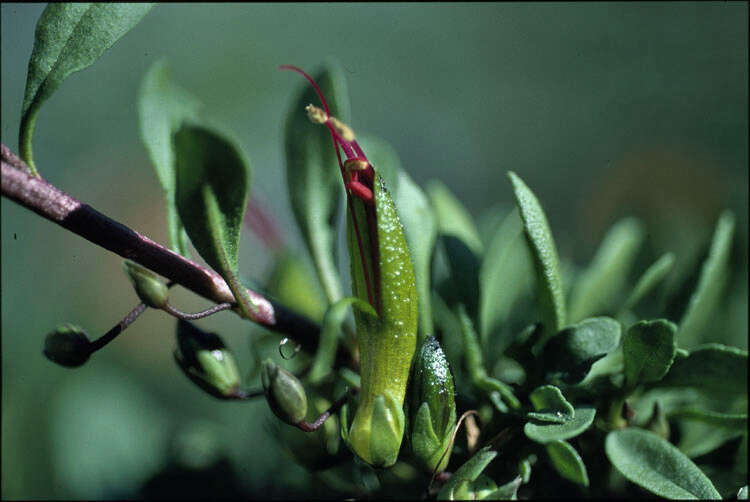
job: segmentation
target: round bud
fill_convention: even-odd
[[[295,376],[269,359],[267,359],[262,363],[261,372],[261,378],[267,401],[275,415],[288,424],[295,425],[305,420],[307,413],[307,397],[303,385]]]
[[[174,352],[175,359],[182,370],[197,385],[213,396],[222,399],[231,398],[237,395],[240,387],[240,376],[233,355],[223,342],[220,337],[215,334],[202,331],[187,321],[179,320],[177,331],[178,349]]]
[[[82,365],[89,359],[90,353],[90,343],[83,329],[70,323],[59,327],[54,331],[49,333],[46,337],[43,353],[50,360],[60,365],[67,367],[77,367]]]
[[[149,307],[160,309],[166,304],[168,297],[168,289],[165,283],[160,280],[156,274],[132,261],[126,259],[123,263],[124,271],[130,280],[140,300]]]

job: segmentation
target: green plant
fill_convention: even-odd
[[[238,144],[198,113],[198,101],[171,80],[164,64],[156,64],[145,77],[139,101],[142,134],[166,197],[171,252],[70,198],[41,179],[32,161],[31,140],[37,110],[69,73],[91,64],[91,48],[111,45],[145,13],[141,7],[50,5],[41,19],[31,65],[20,140],[23,162],[3,146],[3,194],[75,232],[143,266],[125,265],[142,304],[107,334],[91,343],[79,328],[58,330],[44,350],[53,361],[78,366],[125,328],[148,306],[178,317],[178,364],[199,387],[219,398],[241,400],[266,395],[275,413],[299,430],[284,443],[312,469],[324,464],[342,484],[357,477],[341,467],[353,465],[372,480],[349,488],[356,493],[409,487],[416,494],[430,490],[440,498],[505,498],[553,495],[561,485],[572,494],[627,494],[616,473],[660,496],[709,498],[736,493],[747,473],[747,352],[711,343],[710,317],[723,296],[735,219],[723,213],[693,294],[678,325],[664,319],[638,320],[639,305],[661,288],[672,262],[668,255],[656,261],[630,289],[629,273],[644,235],[641,223],[631,219],[620,222],[608,234],[591,266],[573,278],[569,301],[550,227],[538,199],[518,175],[509,173],[518,208],[505,217],[486,249],[470,216],[447,188],[436,182],[425,193],[401,168],[393,151],[381,140],[358,141],[348,125],[348,99],[343,71],[331,63],[314,79],[333,106],[307,111],[329,131],[310,123],[302,110],[317,98],[308,87],[296,102],[286,128],[289,196],[318,278],[288,252],[278,254],[277,274],[266,295],[246,288],[239,277],[238,242],[247,200],[249,166]],[[303,348],[290,364],[297,376],[272,364],[263,364],[263,392],[244,388],[230,354],[219,337],[199,331],[186,320],[230,308],[243,317],[281,332]],[[333,258],[341,200],[340,174],[346,183],[352,297],[347,297]],[[169,305],[167,291],[173,284],[186,287],[218,304],[204,314],[184,314]],[[699,467],[722,469],[738,475],[719,491]],[[465,416],[468,444],[454,442],[459,412]],[[213,271],[189,261],[186,236]],[[347,445],[365,462],[391,470],[374,470],[353,457]],[[335,172],[340,147],[348,158]],[[353,306],[355,323],[347,320],[347,306]],[[167,278],[172,284],[162,283],[149,270]],[[701,429],[720,430],[721,434],[701,434]],[[350,398],[346,388],[360,391]]]

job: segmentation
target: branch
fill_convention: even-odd
[[[215,272],[185,258],[70,196],[44,180],[31,175],[29,167],[2,143],[2,195],[35,212],[45,218],[97,245],[135,262],[216,303],[237,303],[225,280]],[[319,339],[320,327],[309,319],[249,289],[248,294],[258,308],[251,320],[272,330],[283,333],[309,351],[314,352]]]

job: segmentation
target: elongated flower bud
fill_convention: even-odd
[[[261,377],[266,398],[272,411],[283,421],[291,425],[295,425],[306,419],[308,405],[306,393],[302,384],[295,376],[269,359],[262,362]]]
[[[123,265],[124,271],[130,280],[140,300],[148,306],[160,309],[166,304],[168,297],[168,289],[165,283],[160,280],[153,272],[129,260],[124,260]]]
[[[77,367],[82,365],[90,358],[90,343],[86,334],[82,328],[71,324],[67,324],[58,327],[55,331],[51,332],[46,336],[44,349],[43,352],[46,357],[57,364],[67,367]]]
[[[447,452],[456,421],[456,413],[453,378],[445,356],[437,340],[432,336],[426,339],[415,358],[410,394],[411,428],[411,446],[415,455],[429,472],[445,470],[451,453]]]
[[[354,314],[359,344],[361,387],[357,409],[345,439],[352,450],[367,463],[377,467],[388,467],[396,463],[404,431],[403,403],[417,338],[417,289],[410,253],[394,203],[376,167],[371,165],[351,129],[330,115],[328,106],[317,85],[307,74],[295,67],[285,66],[302,74],[315,88],[323,104],[323,110],[308,106],[308,112],[315,123],[323,123],[330,131],[335,147],[342,149],[348,163],[339,165],[347,193],[348,214],[347,224],[353,295],[370,305],[371,309],[355,305]]]
[[[177,331],[178,348],[174,354],[176,361],[185,374],[200,387],[213,396],[222,399],[231,398],[238,393],[240,385],[240,376],[233,356],[220,337],[213,333],[204,332],[187,321],[179,320]]]

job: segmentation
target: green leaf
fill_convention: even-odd
[[[216,133],[201,126],[183,125],[174,138],[177,173],[176,186],[176,202],[178,213],[195,248],[204,260],[226,280],[245,316],[252,317],[255,307],[238,279],[238,249],[242,222],[247,200],[249,177],[249,167],[241,152],[229,141]]]
[[[691,460],[670,443],[653,433],[639,429],[629,428],[610,432],[605,439],[605,451],[613,466],[628,479],[657,495],[667,498],[678,499],[721,499],[720,495],[706,476]]]
[[[738,492],[737,495],[737,499],[740,500],[747,500],[748,498],[748,485],[744,485],[746,486],[741,487]]]
[[[293,306],[296,311],[307,316],[311,319],[320,322],[328,307],[328,303],[316,277],[308,262],[293,252],[286,250],[275,255],[273,267],[266,282],[266,287],[269,293],[283,304]]]
[[[603,240],[591,264],[579,278],[572,291],[568,316],[568,322],[575,322],[594,314],[600,314],[608,309],[621,291],[626,282],[635,257],[641,245],[645,233],[642,224],[634,218],[626,218],[614,224]]]
[[[455,493],[462,483],[475,481],[486,467],[497,455],[497,451],[492,451],[488,446],[480,450],[457,470],[453,474],[443,486],[437,496],[437,500],[455,500]]]
[[[553,238],[544,212],[537,198],[522,180],[511,170],[508,174],[512,184],[537,274],[537,285],[541,315],[547,337],[561,330],[566,325],[566,315],[565,302],[558,257]]]
[[[686,408],[673,411],[668,415],[672,418],[676,418],[695,421],[710,425],[713,427],[747,433],[748,419],[747,413],[724,413],[694,408]]]
[[[527,417],[546,422],[564,423],[573,419],[575,412],[574,408],[565,398],[559,388],[551,385],[546,385],[535,388],[530,394],[529,398],[536,412],[531,412],[527,413]]]
[[[722,294],[730,272],[729,267],[729,261],[735,225],[735,217],[731,211],[726,210],[721,215],[717,223],[708,257],[703,264],[697,286],[691,297],[687,308],[679,324],[679,346],[690,349],[705,339],[705,331],[710,329],[710,323],[716,311],[725,299]]]
[[[70,74],[84,69],[93,64],[101,54],[134,27],[154,5],[149,3],[50,3],[43,12],[36,26],[34,45],[29,63],[19,136],[20,156],[38,177],[33,161],[32,140],[36,119],[41,106]]]
[[[586,377],[594,363],[616,349],[620,341],[621,329],[619,322],[607,317],[598,317],[584,320],[565,329],[551,338],[544,347],[542,354],[542,360],[547,374],[556,377],[568,384],[578,383]]]
[[[622,308],[622,311],[630,310],[634,307],[645,297],[666,277],[673,267],[675,260],[675,255],[672,253],[665,253],[645,271],[636,284]]]
[[[331,137],[327,128],[311,123],[304,109],[310,103],[317,104],[319,100],[312,87],[305,83],[304,89],[293,102],[285,127],[286,177],[292,211],[314,263],[317,273],[329,302],[334,302],[342,297],[342,288],[335,257],[337,212],[342,199],[341,175]],[[345,73],[338,63],[329,61],[313,77],[318,84],[330,107],[331,114],[344,122],[349,122],[349,96]]]
[[[541,443],[548,443],[554,441],[566,440],[577,436],[587,430],[593,422],[596,412],[595,408],[587,406],[575,408],[574,416],[570,421],[560,424],[553,424],[547,423],[539,424],[532,422],[525,423],[524,432],[526,436],[534,441]]]
[[[627,330],[623,342],[624,369],[627,383],[631,388],[641,383],[649,383],[661,380],[671,367],[675,358],[676,350],[676,338],[677,326],[666,320],[661,319],[653,321],[641,321],[632,326]]]
[[[546,449],[552,464],[556,471],[564,478],[577,484],[585,486],[589,486],[589,481],[586,468],[578,452],[568,443],[564,441],[554,441],[546,444]]]
[[[517,492],[523,482],[523,478],[519,475],[511,481],[499,487],[495,490],[483,496],[480,500],[517,500]]]
[[[433,252],[437,236],[437,223],[428,200],[421,188],[413,181],[405,171],[399,170],[397,177],[399,181],[394,202],[396,205],[410,252],[415,275],[418,296],[419,334],[418,344],[422,342],[426,336],[434,333],[430,289],[431,265]]]
[[[163,190],[166,203],[167,224],[170,248],[183,256],[189,256],[187,236],[178,215],[175,201],[176,183],[176,171],[173,135],[182,125],[184,121],[196,121],[201,104],[197,99],[173,81],[165,60],[160,60],[153,64],[143,78],[138,97],[138,114],[141,138],[147,150]]]
[[[475,255],[480,256],[483,250],[482,242],[477,229],[470,214],[460,202],[442,182],[433,179],[427,185],[427,192],[436,214],[440,235],[453,236],[461,240]]]
[[[458,304],[457,315],[459,319],[463,345],[465,361],[473,385],[487,392],[490,399],[501,412],[507,412],[507,408],[503,401],[512,408],[520,408],[520,403],[514,394],[510,386],[488,375],[484,366],[482,351],[474,328],[463,304]],[[503,402],[499,399],[501,395]]]
[[[479,275],[480,259],[483,251],[481,239],[472,219],[469,213],[445,185],[433,179],[427,186],[427,192],[437,220],[438,228],[450,272],[450,279],[441,285],[440,293],[449,305],[454,305],[460,302],[465,306],[471,317],[475,318],[478,309]]]
[[[347,297],[338,301],[329,307],[324,316],[320,335],[320,339],[312,367],[308,377],[311,384],[318,384],[323,380],[331,373],[338,346],[339,333],[347,315],[347,309],[350,305],[354,305],[363,311],[367,312],[376,317],[377,315],[370,305],[370,304],[355,297]]]
[[[481,339],[486,342],[493,331],[507,319],[515,302],[531,287],[530,278],[533,273],[533,266],[523,232],[523,226],[518,210],[514,209],[503,221],[495,233],[483,258],[479,274],[480,295],[479,316],[479,323]],[[507,345],[511,340],[499,341],[493,337],[493,343]]]
[[[682,359],[676,359],[666,376],[661,380],[660,385],[669,386],[686,386],[699,388],[718,395],[747,395],[748,359],[748,352],[739,349],[718,344],[708,344],[690,351],[689,357]]]

